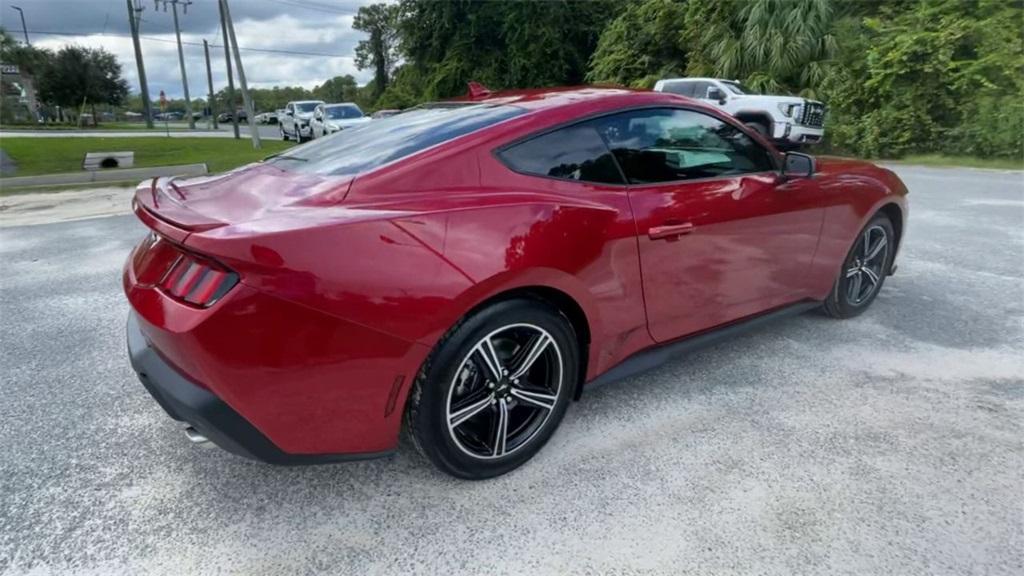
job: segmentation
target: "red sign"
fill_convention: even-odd
[[[166,111],[167,105],[167,99],[164,91],[162,90],[161,90],[159,95],[159,99],[161,111]]]

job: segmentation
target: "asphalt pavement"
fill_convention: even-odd
[[[462,482],[436,473],[405,441],[396,456],[376,461],[297,468],[273,467],[192,445],[142,388],[128,365],[123,339],[127,307],[120,288],[120,269],[129,249],[145,232],[129,215],[0,230],[0,574],[537,574],[1020,575],[1024,569],[1024,173],[898,167],[910,190],[910,222],[899,268],[867,314],[842,322],[811,313],[790,318],[628,380],[585,392],[546,448],[521,470],[488,482]]]

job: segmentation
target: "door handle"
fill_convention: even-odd
[[[683,235],[691,233],[695,230],[695,226],[691,222],[676,224],[669,224],[653,227],[648,230],[649,238],[653,240],[674,238]]]

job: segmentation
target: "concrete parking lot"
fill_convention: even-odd
[[[791,318],[623,382],[586,392],[542,454],[517,472],[485,483],[460,482],[437,473],[407,445],[385,460],[303,468],[274,467],[191,445],[134,378],[124,351],[125,302],[120,290],[120,266],[144,230],[130,215],[0,230],[0,574],[779,574],[1024,574],[1024,174],[1006,172],[896,167],[910,188],[911,219],[899,269],[866,315],[842,323],[811,313]]]

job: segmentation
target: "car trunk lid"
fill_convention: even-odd
[[[137,187],[135,197],[136,205],[155,218],[185,232],[201,232],[224,226],[246,223],[262,219],[293,207],[305,206],[332,205],[343,200],[353,179],[351,176],[327,176],[289,172],[264,164],[255,164],[221,175],[184,179],[170,177],[156,178],[142,183]]]

